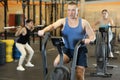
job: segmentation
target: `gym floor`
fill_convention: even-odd
[[[34,57],[33,55],[32,63],[36,66],[32,68],[25,67],[26,70],[22,72],[21,71],[17,71],[16,69],[18,61],[14,61],[9,63],[4,64],[6,65],[1,65],[0,68],[0,80],[43,80],[43,70],[41,54],[39,50],[39,40],[35,41],[34,44],[31,40],[31,45],[33,48],[35,52]],[[95,46],[93,45],[89,45],[88,48],[89,51],[88,56],[88,68],[86,68],[85,79],[86,80],[120,80],[120,61],[119,63],[120,59],[120,55],[118,54],[114,54],[115,57],[117,57],[117,59],[110,59],[109,62],[110,64],[118,66],[118,67],[112,69],[108,69],[108,72],[112,74],[112,77],[108,78],[98,77],[94,77],[90,76],[90,72],[91,73],[95,72],[95,66],[92,64],[95,64],[94,50]],[[58,52],[54,46],[52,45],[50,41],[49,41],[47,45],[47,55],[48,67],[49,73],[53,68],[53,61],[56,56]],[[68,64],[67,66],[69,66]]]

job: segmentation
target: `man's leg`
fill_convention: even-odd
[[[82,66],[77,66],[76,69],[76,74],[77,80],[84,80],[85,70],[86,69]]]
[[[60,60],[60,55],[57,55],[57,56],[54,61],[54,67],[55,67],[59,64]],[[63,59],[64,63],[68,63],[69,61],[69,57],[65,54],[63,54]]]

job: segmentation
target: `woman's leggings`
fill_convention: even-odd
[[[112,32],[109,31],[108,33],[109,39],[108,38],[109,42],[108,43],[109,51],[112,52],[111,47],[111,42],[113,38],[113,36]],[[105,39],[107,35],[106,32],[102,32],[104,33],[101,33],[102,37]]]
[[[29,55],[27,61],[28,62],[30,62],[34,53],[34,52],[30,45],[27,43],[26,44],[16,43],[16,47],[17,47],[21,54],[18,65],[22,65],[25,59],[25,58],[28,51]],[[27,52],[26,51],[27,49]]]
[[[112,51],[111,48],[111,42],[113,38],[113,34],[111,33],[109,33],[109,45],[108,43],[110,52]]]

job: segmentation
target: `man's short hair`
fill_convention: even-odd
[[[77,3],[73,1],[72,1],[67,4],[69,5],[76,5],[77,7]]]

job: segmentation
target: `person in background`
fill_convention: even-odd
[[[15,44],[19,51],[20,51],[21,55],[18,63],[17,70],[22,71],[23,71],[26,69],[23,67],[23,63],[26,57],[28,51],[29,54],[27,60],[27,64],[26,62],[25,66],[30,67],[34,67],[34,66],[31,62],[32,56],[33,58],[34,51],[30,45],[28,44],[31,31],[35,30],[34,29],[33,19],[32,21],[32,19],[28,19],[27,21],[26,19],[26,23],[25,27],[20,27],[15,34],[15,36],[19,36],[16,42],[16,44]]]
[[[109,27],[108,33],[109,37],[109,48],[110,54],[109,52],[109,57],[114,57],[112,51],[111,46],[111,42],[113,38],[113,34],[110,26],[115,26],[113,20],[109,15],[109,13],[107,9],[103,9],[101,12],[102,16],[97,22],[96,21],[93,27],[95,27],[92,29],[96,29],[95,28],[98,24],[99,28],[102,27]]]
[[[89,44],[90,42],[95,40],[95,36],[94,32],[89,23],[87,20],[80,18],[79,18],[78,14],[79,10],[77,4],[74,2],[70,2],[68,5],[67,14],[69,15],[65,18],[62,18],[58,20],[52,24],[51,24],[43,29],[38,31],[38,35],[40,36],[44,36],[45,33],[50,31],[54,31],[53,30],[58,28],[61,27],[61,30],[62,36],[64,40],[65,44],[63,51],[64,51],[63,60],[64,58],[64,63],[68,63],[71,59],[72,60],[74,53],[73,55],[75,47],[75,46],[79,40],[83,40],[84,41],[84,45],[81,47],[79,49],[78,57],[76,65],[77,65],[76,68],[76,72],[77,80],[84,80],[85,71],[85,67],[87,67],[87,51],[86,44]],[[60,58],[59,54],[55,59],[54,61],[54,65],[55,67],[59,64]],[[87,38],[86,36],[87,34]]]

